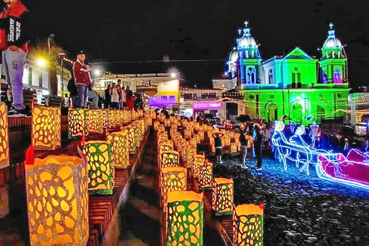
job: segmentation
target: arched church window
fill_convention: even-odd
[[[334,71],[334,82],[335,84],[339,84],[342,83],[342,73],[340,68],[338,67],[336,67]]]
[[[292,73],[292,87],[295,88],[296,88],[296,84],[301,84],[301,74],[297,67],[295,67],[293,72]]]
[[[246,83],[249,84],[255,84],[256,82],[256,71],[254,67],[247,67],[246,79]]]
[[[321,72],[321,80],[323,84],[329,83],[328,82],[328,77],[326,71],[326,69],[322,69]]]
[[[269,76],[268,82],[269,80],[269,84],[274,84],[274,83],[273,79],[274,81],[273,76],[273,71],[271,68],[269,71],[269,75],[268,78]]]

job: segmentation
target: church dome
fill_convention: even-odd
[[[341,42],[335,35],[335,30],[331,29],[333,28],[333,24],[331,22],[330,27],[331,28],[328,32],[328,37],[326,41],[324,43],[322,48],[325,49],[339,49],[343,48],[343,46]]]
[[[257,46],[256,42],[254,38],[250,36],[246,36],[246,35],[242,37],[239,42],[238,47],[241,48],[247,48],[251,47],[252,48],[256,48]]]

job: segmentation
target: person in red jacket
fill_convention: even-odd
[[[134,102],[135,98],[132,91],[128,89],[130,88],[127,85],[127,89],[128,88],[126,92],[127,96],[126,97],[126,103],[129,110],[135,109],[134,108]]]
[[[32,18],[30,13],[20,0],[6,0],[4,1],[7,6],[4,11],[0,13],[0,48],[2,52],[2,65],[6,78],[8,84],[11,90],[13,98],[12,105],[9,109],[8,114],[10,115],[27,114],[25,108],[23,96],[23,84],[22,82],[25,59],[28,52],[28,43],[32,37]]]
[[[80,51],[77,55],[77,59],[73,66],[73,72],[78,93],[78,98],[76,108],[83,108],[85,107],[88,93],[88,89],[91,84],[90,76],[89,74],[90,70],[90,66],[84,64],[86,57],[83,51]]]

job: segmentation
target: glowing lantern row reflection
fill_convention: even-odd
[[[61,112],[60,107],[34,107],[32,113],[32,144],[36,150],[54,150],[61,147]]]
[[[174,191],[168,193],[168,202],[167,225],[167,232],[166,245],[203,245],[203,193],[199,194],[191,191]]]
[[[167,167],[175,167],[179,166],[180,162],[179,157],[179,153],[176,151],[166,151],[161,154],[161,163],[160,167],[162,168]]]
[[[26,165],[26,183],[27,201],[30,241],[31,245],[86,245],[89,233],[88,214],[88,187],[87,166],[80,158],[68,156],[49,156],[45,159],[36,159],[34,165]]]
[[[216,216],[233,214],[234,194],[234,190],[233,179],[217,178],[215,178],[213,184],[214,186],[212,194],[212,207],[215,212]]]
[[[206,161],[204,165],[200,165],[199,170],[199,177],[198,181],[200,188],[204,189],[207,188],[211,188],[213,185],[213,163]]]
[[[263,204],[259,205],[249,204],[243,204],[245,205],[240,205],[236,207],[234,212],[233,219],[233,245],[248,245],[263,246],[263,220],[264,208]]]
[[[110,144],[112,148],[113,158],[113,163],[115,168],[121,169],[125,169],[130,165],[129,158],[129,151],[127,135],[127,132],[128,131],[124,130],[120,132],[115,132],[109,135],[108,136],[108,141]]]
[[[164,167],[166,168],[161,168],[161,173],[160,177],[161,185],[160,184],[161,190],[161,205],[166,208],[167,200],[167,196],[168,192],[175,191],[183,191],[187,190],[187,169],[182,167]]]
[[[71,138],[80,137],[84,135],[87,136],[88,134],[88,121],[86,111],[87,110],[79,108],[81,109],[69,109],[68,114],[68,132],[69,138]]]
[[[114,182],[114,169],[112,166],[111,156],[112,156],[111,146],[109,142],[105,141],[90,141],[85,144],[83,151],[87,158],[88,170],[89,185],[89,189],[90,193],[103,194],[113,194]]]
[[[8,126],[8,120],[7,107],[5,103],[0,103],[0,169],[9,166],[9,145]]]

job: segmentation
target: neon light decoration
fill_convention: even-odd
[[[176,97],[174,96],[160,96],[156,97],[150,97],[149,100],[149,106],[152,107],[161,108],[166,107],[170,107],[175,104],[176,104]]]
[[[204,109],[217,109],[222,108],[223,105],[222,102],[196,102],[194,103],[193,104],[193,109],[197,110]]]

